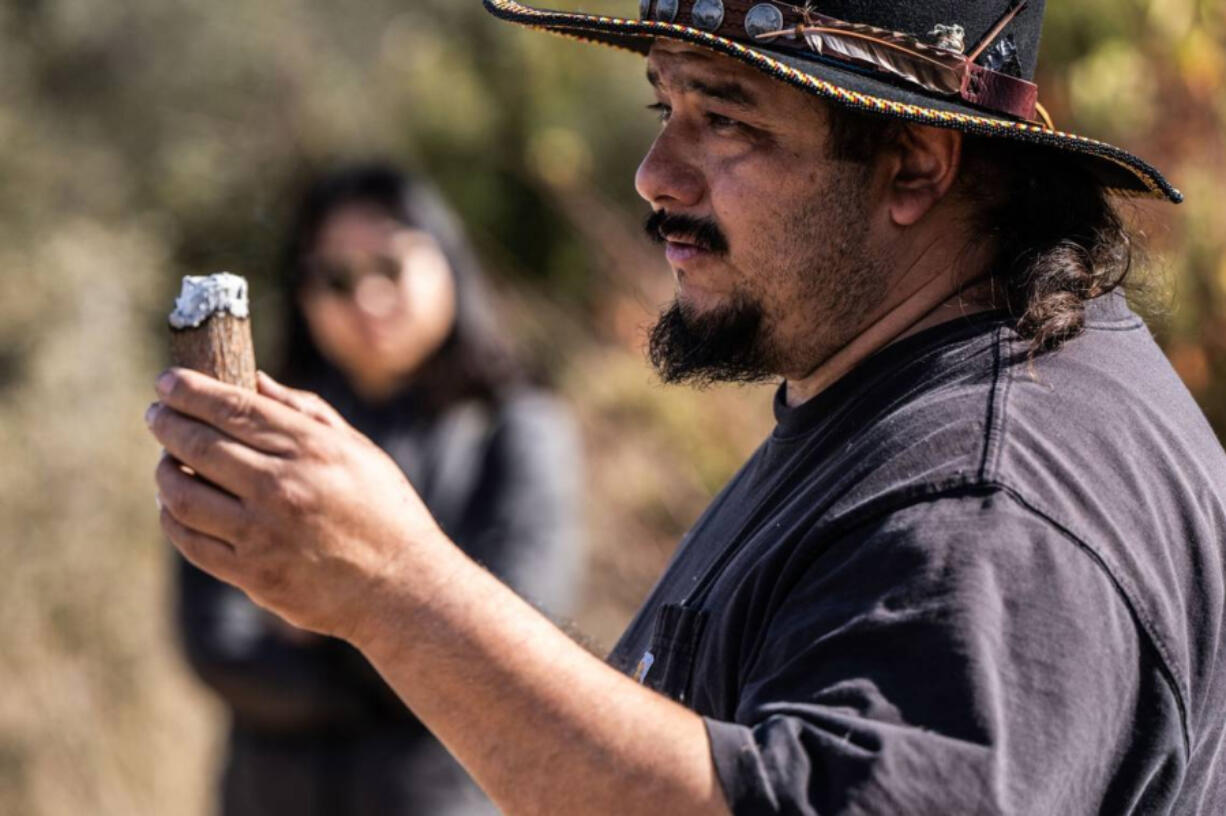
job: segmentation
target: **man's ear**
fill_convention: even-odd
[[[890,219],[896,227],[908,227],[920,221],[948,192],[958,174],[961,157],[962,135],[959,131],[913,124],[909,124],[903,128],[891,150],[887,152],[887,171],[889,175],[887,191]]]

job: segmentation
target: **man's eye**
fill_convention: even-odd
[[[708,113],[705,118],[714,130],[736,130],[741,128],[741,123],[736,120],[714,113]]]
[[[661,122],[667,122],[670,114],[671,114],[671,109],[668,105],[658,102],[647,106],[647,109],[655,112]]]

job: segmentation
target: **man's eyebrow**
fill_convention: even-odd
[[[684,77],[680,83],[680,91],[685,92],[692,92],[744,108],[757,107],[757,98],[749,89],[736,80],[707,81],[691,77]],[[659,89],[661,85],[660,75],[652,68],[647,69],[647,80],[655,88]]]

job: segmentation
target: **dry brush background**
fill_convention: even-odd
[[[580,625],[606,646],[643,595],[682,531],[770,425],[769,389],[671,390],[654,384],[639,351],[642,327],[671,288],[660,258],[640,240],[631,173],[654,128],[638,58],[509,29],[486,18],[476,0],[261,0],[126,0],[13,0],[0,6],[0,519],[0,814],[202,814],[208,811],[220,711],[184,671],[168,623],[168,553],[157,532],[150,475],[157,453],[139,421],[164,358],[163,318],[181,274],[233,269],[253,278],[259,351],[275,358],[280,303],[267,285],[293,182],[333,159],[381,154],[429,171],[459,207],[503,294],[520,342],[550,374],[579,415],[587,440],[591,580]],[[1189,196],[1182,208],[1137,207],[1154,251],[1147,269],[1153,326],[1218,428],[1226,430],[1226,91],[1226,21],[1221,0],[1052,0],[1039,85],[1059,125],[1125,145],[1154,160]],[[588,0],[587,9],[630,14],[634,0]]]

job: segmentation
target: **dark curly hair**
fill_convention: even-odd
[[[972,234],[985,236],[994,243],[995,259],[991,270],[1003,293],[1006,307],[1016,318],[1016,331],[1030,343],[1030,355],[1056,349],[1083,331],[1086,302],[1121,287],[1132,267],[1134,243],[1132,234],[1110,198],[1108,187],[1077,159],[1053,149],[975,136],[964,136],[961,174],[954,191],[976,204]],[[868,163],[898,137],[905,123],[829,105],[830,154],[837,159]]]

